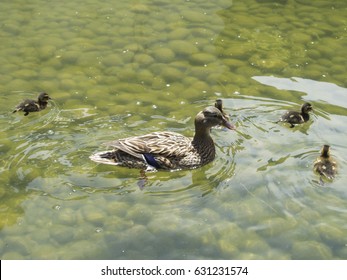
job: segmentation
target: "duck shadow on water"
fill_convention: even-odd
[[[270,129],[276,132],[280,132],[280,129],[281,127],[289,129],[287,130],[293,132],[298,132],[302,133],[306,135],[309,135],[310,126],[313,124],[313,121],[308,121],[307,123],[293,126],[287,123],[275,122],[273,122],[274,126],[270,127]]]
[[[232,158],[230,156],[231,163],[224,163],[225,159],[219,158],[211,163],[199,168],[187,170],[183,170],[169,171],[161,170],[154,172],[146,172],[143,170],[135,169],[131,169],[124,167],[105,165],[100,164],[95,167],[95,173],[97,177],[103,177],[108,179],[106,180],[117,180],[117,184],[110,188],[125,190],[124,189],[135,191],[137,190],[153,196],[169,195],[173,193],[180,193],[195,190],[193,195],[200,196],[202,197],[214,191],[226,177],[230,179],[233,175],[235,168],[235,164]],[[221,151],[218,149],[218,153],[220,157]],[[98,186],[94,186],[94,188],[98,188]]]

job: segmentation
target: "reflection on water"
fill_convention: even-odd
[[[326,104],[335,105],[343,108],[343,109],[347,108],[347,103],[346,99],[347,93],[347,89],[328,82],[322,82],[309,79],[305,79],[296,77],[290,78],[282,78],[270,76],[254,76],[253,79],[265,85],[273,86],[280,90],[283,90],[283,95],[287,94],[287,91],[297,91],[305,94],[303,98],[311,101],[326,102]],[[286,99],[284,95],[282,99]]]
[[[5,1],[0,12],[4,21],[2,32],[4,39],[0,47],[0,94],[3,101],[0,105],[0,255],[2,259],[301,259],[347,259],[347,195],[345,126],[347,114],[345,79],[346,74],[345,47],[345,3],[332,4],[322,1],[230,1],[219,0],[202,4],[192,1],[139,1],[133,4],[126,1],[77,1],[56,4],[37,1],[19,5]],[[195,170],[147,173],[145,179],[139,170],[94,164],[89,158],[90,154],[101,149],[104,142],[154,131],[170,130],[191,137],[194,132],[193,117],[205,106],[214,104],[216,98],[223,98],[225,110],[238,130],[231,132],[216,128],[212,130],[217,152],[214,162]],[[322,185],[313,170],[313,163],[323,144],[330,144],[340,169],[335,180]],[[44,111],[24,117],[20,114],[11,114],[13,107],[22,99],[35,97],[43,88],[54,99]],[[299,108],[304,101],[312,103],[314,109],[309,122],[292,128],[276,122],[285,110]]]

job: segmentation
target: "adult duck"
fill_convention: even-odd
[[[221,111],[215,107],[211,106],[204,109],[195,116],[195,134],[193,139],[174,132],[155,132],[140,136],[131,137],[117,140],[104,144],[113,148],[113,150],[98,152],[90,156],[90,159],[96,162],[106,164],[117,165],[132,168],[138,168],[148,171],[152,171],[160,169],[167,170],[193,169],[204,165],[214,160],[215,156],[215,147],[214,142],[210,134],[210,129],[215,126],[221,125],[229,129],[236,129],[233,125],[229,123]]]

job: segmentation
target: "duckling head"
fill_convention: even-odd
[[[223,111],[223,103],[222,99],[216,99],[215,103],[215,107],[218,108],[222,113]]]
[[[307,113],[313,110],[313,108],[311,104],[307,102],[303,104],[301,108],[302,113],[308,114]]]
[[[52,99],[46,92],[42,92],[38,97],[38,100],[42,102],[43,101],[45,102],[51,99]]]
[[[321,152],[321,157],[328,158],[330,157],[330,146],[328,145],[323,145]]]

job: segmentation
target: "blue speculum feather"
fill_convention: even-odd
[[[157,162],[152,154],[150,154],[146,153],[148,154],[143,154],[145,159],[147,163],[148,164],[156,168],[156,169],[160,169],[160,165]]]

